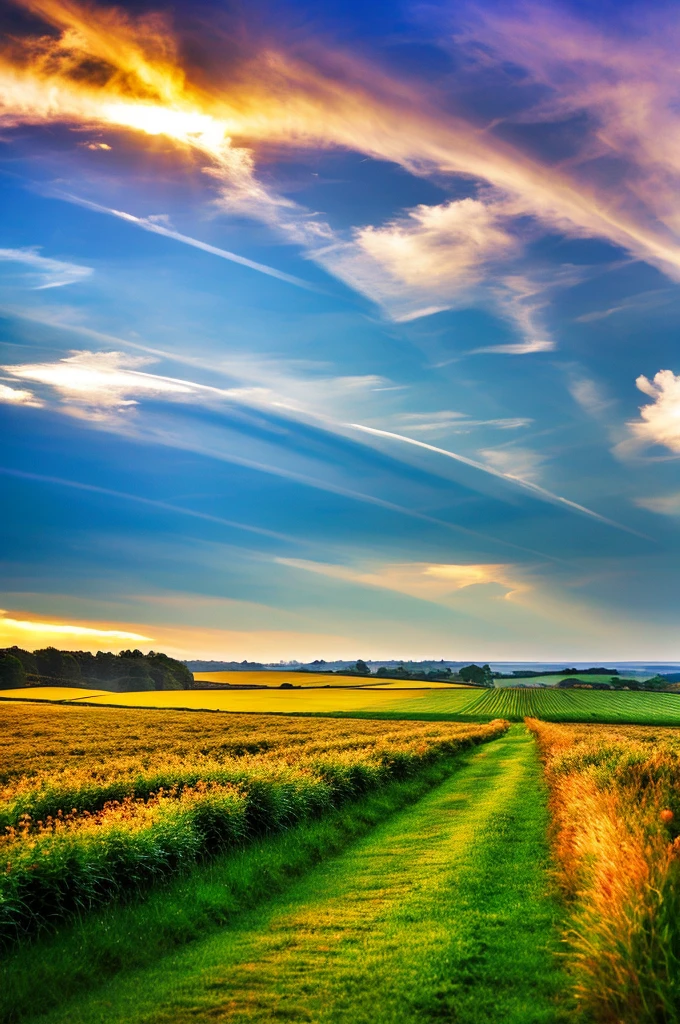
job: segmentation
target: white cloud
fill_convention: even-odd
[[[482,279],[489,264],[507,257],[518,248],[519,242],[509,233],[502,209],[477,199],[466,198],[436,206],[420,205],[381,227],[367,226],[354,230],[352,242],[336,244],[313,252],[313,257],[337,276],[381,305],[392,319],[404,321],[471,302],[471,292]]]
[[[390,424],[396,427],[413,433],[424,434],[431,437],[438,437],[453,433],[467,433],[476,428],[483,427],[490,427],[503,430],[512,430],[529,426],[534,420],[524,417],[512,417],[489,419],[474,419],[461,412],[445,410],[435,412],[423,413],[404,413],[390,418]]]
[[[38,400],[31,391],[27,390],[12,388],[4,384],[0,384],[0,403],[21,405],[33,407],[41,407],[43,403]]]
[[[134,357],[118,352],[99,352],[81,351],[54,363],[16,365],[3,367],[4,371],[19,380],[35,382],[53,388],[66,404],[94,409],[113,411],[137,404],[135,396],[187,396],[196,392],[197,386],[189,383],[142,372],[134,367],[148,364],[149,360],[142,357]]]
[[[483,457],[488,465],[507,476],[526,482],[535,482],[538,478],[541,465],[546,461],[546,456],[527,448],[513,446],[495,449],[491,448],[481,450],[479,454]]]
[[[671,370],[660,370],[651,381],[642,374],[636,380],[637,388],[654,400],[651,404],[640,407],[640,421],[631,421],[628,425],[637,443],[643,445],[658,445],[666,447],[675,453],[680,453],[680,376],[676,376]]]
[[[680,516],[680,491],[666,496],[644,497],[634,499],[634,505],[659,514],[671,516]]]
[[[30,267],[29,279],[34,290],[41,290],[63,286],[80,282],[92,274],[92,268],[41,256],[34,247],[24,249],[0,249],[0,261],[17,263]]]

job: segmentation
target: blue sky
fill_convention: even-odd
[[[680,310],[679,85],[673,65],[680,25],[674,6],[552,4],[257,4],[245,11],[225,3],[83,8],[67,0],[22,0],[4,14],[5,46],[0,57],[0,418],[4,442],[0,465],[4,514],[0,642],[116,650],[135,644],[185,656],[269,660],[295,658],[678,659],[680,372],[676,327]]]

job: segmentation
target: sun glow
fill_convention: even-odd
[[[54,643],[55,638],[82,638],[87,641],[100,643],[106,646],[120,646],[120,641],[133,641],[144,642],[151,641],[152,638],[135,632],[119,629],[99,628],[70,623],[43,621],[35,619],[9,617],[0,609],[0,645],[10,646],[14,644],[30,643],[31,648],[38,646],[42,643]]]

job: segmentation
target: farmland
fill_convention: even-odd
[[[680,750],[680,738],[675,730],[593,725],[554,725],[533,721],[529,724],[538,738],[551,795],[552,834],[564,892],[571,910],[565,932],[577,1000],[588,1019],[637,1024],[680,1020]]]
[[[94,708],[5,705],[0,709],[6,741],[0,797],[0,863],[0,941],[5,943],[75,913],[143,889],[213,853],[238,846],[257,835],[279,831],[308,818],[321,816],[345,801],[409,775],[440,758],[500,735],[506,727],[503,722],[479,727],[446,722],[435,726],[392,723],[387,730],[378,723],[255,717],[202,722],[200,716],[169,715],[159,736],[157,715],[147,711],[127,711],[123,724],[112,709]],[[166,740],[174,719],[180,730],[173,743]],[[108,751],[101,741],[102,731],[112,737]],[[38,736],[44,757],[33,754]]]
[[[275,1019],[413,1024],[422,1020],[454,1019],[461,1024],[567,1024],[678,1024],[680,961],[680,767],[676,694],[617,691],[400,687],[374,687],[182,692],[197,701],[191,711],[173,709],[176,691],[74,697],[72,690],[0,703],[0,932],[6,974],[0,996],[0,1020],[143,1024],[224,1018],[261,1024]]]
[[[241,690],[200,690],[115,693],[98,693],[66,688],[43,688],[26,690],[0,691],[0,696],[6,700],[40,700],[67,701],[74,704],[167,709],[182,709],[248,713],[378,715],[399,718],[457,719],[483,721],[501,717],[516,722],[530,716],[554,722],[568,721],[665,725],[680,724],[680,694],[658,692],[569,690],[526,688],[483,689],[461,686],[409,686],[388,684],[383,686],[335,687],[310,687],[301,689]],[[250,673],[235,673],[244,677]]]
[[[560,937],[553,924],[561,913],[550,879],[546,837],[547,819],[535,746],[523,727],[517,726],[490,743],[470,748],[463,764],[438,760],[410,779],[370,791],[359,803],[331,812],[321,820],[255,841],[235,856],[223,856],[151,895],[148,901],[107,908],[12,954],[5,962],[5,982],[0,999],[17,1020],[52,1006],[51,1022],[138,1022],[230,1019],[257,1022],[286,1020],[406,1022],[451,1018],[471,1024],[500,1020],[507,1024],[546,1024],[568,1019],[568,987],[556,953]],[[307,848],[299,880],[287,881],[284,869]],[[331,839],[336,856],[330,861],[320,855]],[[121,732],[109,744],[109,756],[124,742]],[[300,740],[304,721],[289,725]],[[356,729],[356,723],[332,722],[340,729]],[[76,709],[57,709],[66,720]],[[325,722],[319,739],[329,738]],[[152,730],[140,734],[151,744]],[[247,884],[245,901],[238,896]]]

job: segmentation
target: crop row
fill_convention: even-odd
[[[533,717],[552,722],[590,722],[665,725],[680,724],[680,694],[622,691],[605,692],[573,689],[575,690],[503,688],[475,692],[474,696],[457,710],[458,714],[474,717],[499,717],[519,721],[526,717]]]
[[[141,716],[150,715],[158,725],[158,714],[140,711],[127,718],[128,736],[118,736],[123,771],[116,773],[115,758],[109,755],[104,772],[92,754],[77,772],[72,765],[60,772],[58,759],[36,776],[15,778],[8,788],[2,810],[6,823],[0,843],[0,941],[6,942],[107,901],[129,895],[215,852],[229,849],[253,837],[279,831],[307,818],[317,817],[348,800],[412,774],[432,762],[501,735],[508,725],[501,721],[486,725],[393,723],[386,731],[383,723],[304,719],[292,726],[283,719],[252,720],[250,733],[262,752],[234,755],[230,732],[245,729],[243,721],[220,715],[223,744],[232,752],[220,760],[212,756],[190,747],[182,758],[177,751],[161,771],[162,739],[147,755],[147,773],[131,772]],[[48,735],[51,720],[58,733],[63,723],[59,708],[39,707],[34,719]],[[110,710],[87,711],[81,723],[85,729],[105,729]],[[294,727],[298,741],[290,750],[279,741]],[[78,743],[78,713],[72,722],[71,743]],[[164,720],[164,737],[172,745],[168,723]],[[39,818],[26,807],[41,808]]]

